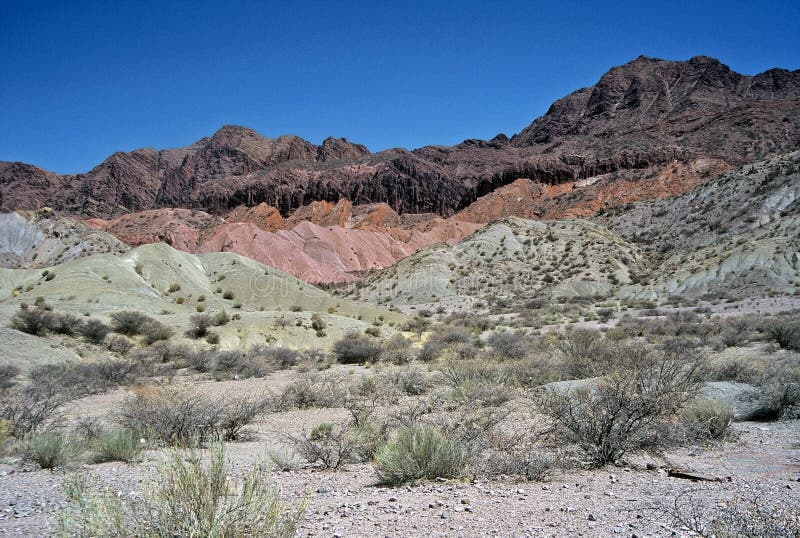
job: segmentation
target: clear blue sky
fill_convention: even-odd
[[[250,126],[268,137],[294,133],[319,144],[328,135],[348,137],[376,151],[397,145],[412,148],[430,144],[453,144],[467,138],[489,138],[500,132],[514,134],[544,112],[552,101],[578,88],[593,84],[607,69],[642,55],[683,60],[699,54],[714,56],[741,73],[754,74],[772,67],[800,69],[800,1],[634,2],[498,2],[483,1],[419,2],[210,2],[16,1],[0,1],[0,160],[29,162],[63,174],[88,170],[116,150],[187,145],[228,123]]]

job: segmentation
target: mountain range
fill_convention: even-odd
[[[608,71],[594,86],[578,90],[554,103],[545,115],[511,138],[501,134],[488,141],[470,139],[454,146],[429,146],[414,150],[392,149],[372,154],[365,147],[342,138],[329,138],[318,146],[293,135],[269,139],[245,127],[227,126],[185,148],[163,150],[147,149],[116,153],[87,173],[61,176],[24,163],[0,163],[0,210],[9,211],[47,206],[74,216],[108,218],[144,210],[173,207],[199,209],[221,216],[238,206],[254,206],[265,202],[285,216],[313,201],[368,203],[385,203],[398,213],[436,213],[445,217],[465,208],[483,196],[522,177],[547,185],[591,182],[614,174],[614,181],[641,180],[642,171],[676,162],[689,167],[709,161],[716,167],[728,168],[795,149],[800,143],[800,71],[772,69],[754,76],[740,75],[713,58],[699,56],[686,61],[671,61],[642,57]]]

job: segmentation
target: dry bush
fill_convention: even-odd
[[[391,339],[387,341],[381,353],[380,358],[382,361],[397,365],[402,365],[413,361],[416,356],[416,351],[413,347],[411,340],[399,334],[395,334]]]
[[[234,441],[241,436],[245,427],[271,404],[270,400],[264,397],[224,397],[214,398],[193,390],[173,388],[139,389],[124,401],[118,413],[120,425],[138,434],[172,446],[182,446],[203,445],[215,440]]]
[[[344,407],[349,397],[351,384],[344,375],[332,372],[308,372],[286,387],[280,397],[278,403],[278,407],[283,410],[294,409],[303,409],[317,407],[321,408],[328,407]]]
[[[556,434],[567,443],[575,443],[584,453],[590,465],[600,466],[615,462],[631,451],[656,449],[660,442],[660,431],[666,421],[672,419],[680,408],[696,394],[699,384],[701,365],[695,357],[689,359],[665,353],[647,352],[629,346],[626,353],[619,355],[618,367],[595,386],[570,390],[552,389],[544,392],[539,399],[539,410],[553,420]]]
[[[159,322],[155,320],[146,324],[142,329],[142,333],[145,343],[148,345],[161,341],[167,340],[173,336],[173,330]]]
[[[30,371],[29,376],[33,382],[43,385],[51,383],[56,384],[60,389],[74,398],[105,391],[114,386],[128,384],[134,381],[139,364],[131,359],[109,359],[104,360],[90,361],[73,361],[60,363],[40,365]]]
[[[488,337],[487,342],[492,348],[496,354],[503,358],[516,359],[524,358],[530,350],[530,343],[524,335],[514,332],[506,331],[501,332],[494,332]]]
[[[110,327],[101,321],[96,319],[88,319],[82,326],[80,330],[81,335],[85,337],[89,342],[97,344],[101,343],[111,331],[111,327]]]
[[[120,354],[125,355],[135,346],[134,342],[127,338],[123,336],[116,335],[107,341],[106,345],[109,351]]]
[[[0,390],[9,388],[16,384],[16,377],[20,374],[20,370],[17,366],[9,364],[0,365]]]
[[[190,317],[190,328],[185,333],[186,336],[194,339],[205,338],[209,333],[210,328],[215,325],[215,319],[209,314],[197,314]]]
[[[458,327],[443,327],[438,330],[428,338],[419,353],[418,358],[423,361],[429,362],[437,359],[445,349],[455,344],[469,344],[471,340],[470,334],[465,329]]]
[[[756,484],[745,485],[744,493],[733,491],[731,501],[724,503],[708,503],[708,491],[704,488],[693,488],[682,491],[673,498],[661,501],[657,511],[666,515],[671,524],[680,527],[697,536],[712,538],[717,537],[733,538],[746,537],[774,538],[795,537],[800,536],[800,506],[795,499],[777,495],[772,492],[762,493]],[[768,495],[770,502],[763,502]]]
[[[408,395],[415,396],[421,395],[427,392],[433,386],[433,380],[428,371],[416,364],[408,364],[403,366],[385,368],[381,370],[378,376],[383,383],[396,387],[403,393]]]
[[[336,425],[329,423],[320,423],[312,428],[309,433],[299,437],[289,436],[288,438],[298,453],[310,464],[320,464],[322,468],[335,470],[347,464],[356,461],[356,445],[350,433],[349,425]]]
[[[775,318],[763,321],[759,328],[767,340],[776,343],[783,349],[800,352],[800,321],[786,317],[777,317]]]
[[[347,334],[342,338],[333,343],[332,347],[332,351],[338,362],[344,364],[358,364],[368,362],[374,362],[378,360],[382,353],[383,349],[380,343],[373,338],[352,332]]]
[[[129,336],[135,336],[141,334],[146,326],[157,321],[141,312],[133,311],[118,311],[110,314],[112,331]]]
[[[242,481],[231,478],[223,444],[217,444],[206,458],[198,452],[187,454],[176,451],[169,453],[160,466],[158,480],[149,484],[135,495],[120,496],[106,492],[90,492],[83,480],[73,481],[67,493],[70,502],[59,518],[61,534],[65,536],[133,536],[151,538],[170,536],[195,536],[214,537],[259,536],[279,538],[293,538],[309,504],[306,499],[291,507],[283,503],[279,489],[271,480],[264,465],[254,465]]]
[[[73,336],[81,332],[83,324],[83,320],[76,315],[66,312],[59,312],[57,313],[52,313],[48,321],[48,329],[55,334],[60,334],[69,336]]]
[[[62,419],[62,407],[69,399],[68,394],[57,384],[53,382],[37,383],[29,382],[4,391],[0,395],[0,418],[8,422],[8,434],[16,438],[20,438],[32,432],[48,427]]]
[[[31,308],[26,305],[22,305],[15,315],[12,318],[10,324],[11,328],[29,334],[37,336],[42,336],[46,334],[50,327],[51,323],[52,313],[41,308]]]

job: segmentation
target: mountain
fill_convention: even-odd
[[[266,202],[284,216],[314,201],[337,202],[344,198],[356,204],[385,203],[397,213],[436,213],[445,217],[463,209],[481,197],[522,177],[547,186],[602,180],[604,184],[646,182],[673,166],[691,169],[710,161],[716,171],[800,147],[800,71],[773,69],[754,76],[739,75],[715,59],[700,56],[687,61],[670,61],[641,57],[606,73],[594,86],[577,91],[551,105],[547,113],[511,139],[501,134],[489,141],[467,140],[453,147],[429,146],[413,151],[394,149],[372,154],[363,146],[343,139],[328,138],[319,147],[294,135],[268,139],[245,127],[228,126],[188,147],[168,150],[145,149],[115,154],[86,174],[61,176],[22,163],[0,163],[0,209],[6,211],[47,206],[77,216],[109,218],[132,212],[169,207],[199,209],[220,216],[241,205],[251,207]],[[670,186],[670,194],[679,194],[697,185],[694,175],[686,185],[680,175]],[[609,203],[587,200],[592,212]]]
[[[586,297],[667,301],[672,297],[709,300],[792,295],[800,291],[800,150],[740,167],[679,196],[626,204],[607,211],[592,219],[532,220],[511,217],[488,226],[456,245],[432,245],[385,270],[369,275],[342,292],[346,297],[380,304],[471,309],[478,304],[505,305],[518,313],[529,300]],[[516,193],[524,193],[527,184],[515,184]]]

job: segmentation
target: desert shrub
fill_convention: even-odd
[[[747,537],[779,538],[800,536],[800,507],[794,498],[771,494],[769,502],[764,502],[764,498],[757,484],[745,484],[739,492],[731,492],[731,501],[726,503],[708,503],[708,491],[704,488],[694,488],[685,490],[672,498],[663,499],[659,508],[672,520],[670,523],[687,531],[692,535],[732,538]]]
[[[316,331],[322,331],[326,328],[326,324],[318,313],[314,313],[311,317],[311,321],[312,329]]]
[[[430,374],[423,368],[417,365],[408,364],[403,366],[383,369],[378,376],[383,383],[395,386],[405,394],[414,396],[424,394],[431,388],[433,381]]]
[[[124,401],[119,412],[119,419],[122,426],[141,436],[151,438],[171,446],[190,446],[194,444],[202,445],[217,439],[230,441],[239,439],[244,427],[266,408],[269,402],[265,397],[231,397],[213,398],[195,391],[172,388],[162,388],[150,390],[139,390]]]
[[[800,382],[786,382],[773,380],[761,387],[758,397],[758,410],[749,418],[753,420],[787,420],[800,418]]]
[[[501,383],[504,381],[504,372],[497,363],[488,360],[478,359],[471,359],[467,360],[452,356],[452,354],[446,354],[436,365],[437,370],[439,371],[443,381],[450,387],[456,387],[465,383],[472,382]]]
[[[470,334],[465,330],[458,327],[446,327],[437,331],[428,338],[420,351],[418,359],[428,362],[437,359],[446,348],[455,344],[466,344],[470,342]]]
[[[141,312],[133,311],[120,311],[110,314],[112,331],[129,336],[135,336],[141,334],[147,325],[153,323],[157,323],[157,321]]]
[[[214,315],[213,322],[214,326],[223,326],[230,322],[230,317],[225,310],[221,310]]]
[[[439,431],[429,426],[416,427],[399,429],[393,438],[376,453],[375,465],[379,481],[384,484],[397,485],[424,479],[451,478],[460,478],[468,474],[472,456],[468,450],[458,442],[448,438]]]
[[[115,335],[107,341],[107,347],[110,351],[124,355],[128,353],[133,348],[135,344],[129,339],[123,336]]]
[[[409,363],[415,358],[416,354],[410,339],[406,338],[400,334],[395,334],[385,345],[380,356],[380,360],[397,365],[401,365]]]
[[[203,536],[214,537],[257,536],[287,538],[295,536],[298,526],[303,519],[309,501],[304,500],[293,506],[284,505],[278,487],[272,482],[264,465],[254,465],[242,481],[231,478],[224,445],[220,443],[213,448],[207,457],[197,453],[170,452],[160,466],[158,479],[142,489],[140,494],[121,497],[107,492],[90,492],[85,485],[70,488],[68,497],[71,502],[60,515],[60,532],[66,536],[137,536],[154,538],[168,536]]]
[[[781,348],[796,351],[800,351],[800,322],[786,319],[777,318],[766,321],[761,325],[760,329],[765,335],[768,340],[777,343]]]
[[[208,314],[197,314],[190,317],[190,327],[185,333],[187,337],[197,339],[206,337],[209,333],[209,329],[214,325],[214,318]]]
[[[41,385],[55,384],[72,397],[78,397],[88,394],[101,392],[111,387],[133,381],[137,364],[130,360],[112,359],[93,361],[72,361],[60,363],[41,365],[31,370],[29,376],[31,380]]]
[[[168,340],[173,334],[172,329],[153,319],[151,322],[145,324],[142,328],[142,335],[143,333],[145,343],[149,345],[159,341]]]
[[[301,359],[301,353],[292,349],[284,347],[269,347],[261,345],[257,345],[249,348],[247,354],[252,357],[260,358],[277,369],[287,369],[299,363]]]
[[[213,345],[217,345],[220,341],[220,335],[214,332],[209,332],[205,339],[206,343]]]
[[[537,450],[533,451],[513,447],[512,449],[500,450],[495,450],[486,456],[482,458],[483,472],[488,476],[518,476],[530,481],[540,482],[547,481],[552,475],[555,470],[562,466],[562,462],[558,454],[549,453]]]
[[[17,366],[9,364],[0,365],[0,389],[7,389],[15,384],[15,378],[20,374],[20,370]]]
[[[710,400],[696,400],[680,410],[679,416],[690,438],[698,440],[723,439],[730,433],[730,427],[733,421],[733,411],[722,403]]]
[[[8,434],[16,438],[20,438],[32,432],[45,428],[58,421],[61,417],[61,408],[69,399],[64,390],[54,382],[38,383],[29,382],[3,391],[0,395],[0,419],[7,421]]]
[[[31,335],[40,336],[46,334],[51,324],[52,313],[40,308],[33,308],[23,305],[12,318],[10,324],[11,328]]]
[[[81,326],[81,334],[89,341],[96,344],[101,343],[111,331],[111,327],[110,327],[101,321],[96,319],[89,319]]]
[[[316,407],[344,407],[351,387],[343,376],[328,372],[309,372],[287,386],[282,393],[279,399],[278,405],[280,409],[302,409]]]
[[[234,299],[234,293],[232,292],[233,291],[227,290],[223,292],[223,298],[227,300],[230,300]]]
[[[574,443],[584,452],[590,464],[600,466],[617,461],[629,452],[656,448],[660,442],[659,435],[664,422],[674,417],[676,413],[697,391],[700,366],[694,361],[657,353],[641,353],[630,347],[631,356],[621,356],[623,360],[615,371],[593,386],[568,390],[553,389],[545,391],[540,400],[540,410],[552,419],[563,440]]]
[[[356,452],[355,445],[350,435],[348,427],[341,425],[334,425],[330,423],[320,423],[312,428],[309,433],[300,437],[289,437],[296,451],[309,463],[314,464],[318,463],[325,469],[331,469],[335,470],[348,463],[353,462]]]
[[[607,323],[614,316],[615,310],[614,308],[599,308],[596,312],[598,319],[603,323]]]
[[[524,336],[514,332],[504,331],[502,332],[494,332],[488,337],[487,342],[498,355],[505,358],[512,358],[517,359],[525,357],[530,348],[530,344]]]
[[[17,452],[23,460],[35,463],[43,469],[61,468],[75,464],[81,452],[82,448],[77,440],[66,433],[53,431],[43,431],[41,432],[32,432],[23,437],[17,444]]]
[[[354,364],[377,360],[380,356],[383,349],[380,343],[371,338],[355,333],[348,333],[342,338],[334,342],[332,347],[332,351],[338,362],[345,364]]]
[[[217,350],[213,348],[200,349],[190,353],[187,358],[187,364],[199,372],[213,372],[217,377],[232,376],[249,378],[250,377],[262,377],[275,369],[275,363],[261,350],[266,348],[259,346],[246,351],[230,350]]]
[[[498,382],[488,381],[465,381],[452,388],[449,394],[449,400],[456,405],[465,406],[477,406],[486,407],[499,406],[510,400],[511,395],[506,387],[502,384]]]
[[[66,312],[58,312],[51,315],[48,320],[49,328],[53,333],[71,336],[79,333],[84,322],[76,315]]]
[[[268,451],[268,456],[270,460],[280,471],[285,472],[295,470],[299,468],[301,464],[298,454],[294,450],[282,448],[284,449],[276,449]]]
[[[579,328],[575,328],[566,332],[557,339],[553,344],[554,349],[570,360],[578,361],[590,358],[594,355],[597,349],[598,343],[602,341],[603,337],[602,333],[596,330]]]
[[[125,429],[117,429],[112,431],[99,434],[92,444],[92,461],[95,463],[100,463],[116,461],[130,463],[136,461],[141,453],[142,447],[139,438],[132,431]]]

